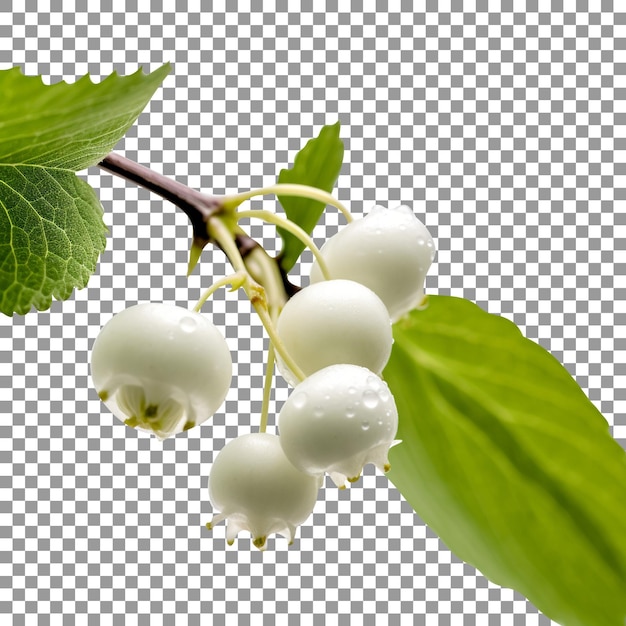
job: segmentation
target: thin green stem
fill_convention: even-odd
[[[269,306],[276,308],[280,312],[289,298],[285,288],[285,283],[278,264],[262,247],[254,242],[240,226],[235,225],[234,229],[235,241],[245,261],[246,268],[253,279],[264,286]],[[256,244],[248,250],[243,242],[247,241]]]
[[[195,312],[199,312],[204,304],[208,299],[212,295],[220,288],[229,284],[233,285],[231,291],[240,288],[244,284],[247,274],[240,271],[222,278],[214,282],[203,294],[193,309]]]
[[[253,279],[246,268],[245,263],[231,234],[227,227],[217,216],[209,220],[208,227],[208,235],[217,242],[227,256],[236,271],[245,273],[245,278],[242,285],[252,305],[259,316],[264,327],[276,351],[287,366],[299,380],[304,380],[305,376],[302,371],[288,353],[276,330],[273,320],[270,314],[264,288]]]
[[[227,197],[223,199],[223,205],[229,207],[236,207],[246,200],[256,196],[273,194],[277,195],[303,197],[319,201],[334,207],[338,209],[344,216],[348,223],[353,221],[353,217],[347,208],[330,194],[320,189],[306,185],[292,184],[277,184],[267,187],[242,193]]]
[[[275,358],[274,344],[270,341],[268,351],[264,384],[262,406],[261,415],[260,430],[261,434],[266,432],[269,412],[269,408],[274,370]]]
[[[241,272],[247,276],[249,275],[242,256],[228,229],[218,216],[209,220],[207,227],[208,234],[222,249],[233,267],[237,273]]]
[[[253,218],[257,218],[280,227],[289,232],[299,239],[306,247],[310,249],[318,263],[321,271],[326,280],[330,280],[330,273],[326,263],[319,249],[316,245],[311,237],[299,226],[290,220],[269,211],[258,209],[244,210],[236,212],[238,219]]]

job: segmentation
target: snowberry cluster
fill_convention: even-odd
[[[340,488],[358,479],[365,464],[372,463],[382,471],[389,471],[388,451],[395,440],[399,418],[393,396],[381,376],[392,350],[392,323],[423,302],[425,276],[435,256],[435,245],[428,231],[407,206],[390,209],[376,207],[365,217],[348,223],[318,251],[308,285],[286,302],[275,321],[276,363],[281,374],[293,389],[278,415],[278,436],[262,432],[243,435],[229,442],[216,456],[209,477],[209,498],[216,512],[208,527],[227,519],[226,538],[231,544],[240,530],[250,531],[255,546],[263,549],[269,534],[280,533],[292,541],[297,527],[310,516],[325,474]],[[214,325],[198,312],[163,304],[140,304],[117,314],[102,330],[92,349],[92,380],[102,400],[117,417],[131,427],[146,430],[163,439],[200,424],[214,414],[225,399],[232,377],[232,361],[226,342]]]

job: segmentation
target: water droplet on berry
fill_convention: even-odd
[[[414,215],[412,210],[409,206],[405,205],[400,205],[394,209],[396,211],[403,214],[413,217]]]
[[[348,389],[349,396],[350,395],[354,395],[358,392],[357,391],[356,387],[350,386]]]
[[[361,424],[361,426],[362,430],[367,431],[370,427],[370,425],[369,421],[363,421]]]
[[[292,402],[294,407],[298,409],[299,409],[303,408],[306,404],[307,400],[307,394],[303,392],[299,392],[294,395]]]
[[[363,398],[363,404],[368,408],[373,409],[377,407],[379,402],[379,398],[376,392],[370,389],[368,389],[363,392],[362,400]]]
[[[314,417],[319,418],[320,418],[324,415],[324,411],[322,407],[318,405],[318,406],[315,407],[313,413]]]
[[[383,388],[379,390],[379,397],[382,402],[386,402],[388,401],[390,397],[390,393],[387,389],[383,387]],[[386,412],[389,413],[389,411]]]
[[[346,409],[346,417],[348,418],[352,418],[355,416],[356,412],[355,407],[351,405],[349,405]]]
[[[196,329],[197,325],[197,321],[191,317],[183,317],[179,323],[181,328],[184,332],[191,333]]]
[[[379,388],[380,384],[380,380],[377,376],[371,375],[367,377],[367,381],[366,381],[368,385],[369,386],[376,390]]]

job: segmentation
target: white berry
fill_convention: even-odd
[[[328,367],[313,374],[296,387],[281,409],[278,421],[281,445],[288,459],[301,471],[316,475],[328,473],[337,486],[344,486],[346,479],[351,482],[357,480],[365,464],[372,463],[383,471],[388,471],[389,465],[387,454],[397,432],[398,420],[396,405],[386,383],[365,368],[347,364],[340,364]]]
[[[367,287],[350,280],[329,280],[305,287],[287,302],[278,319],[277,332],[288,353],[306,376],[332,364],[349,363],[366,367],[377,374],[381,373],[389,358],[393,341],[391,324],[386,307],[377,295]],[[284,378],[294,387],[299,380],[279,357],[276,362]]]
[[[267,537],[273,533],[282,534],[292,543],[296,528],[306,520],[313,511],[322,479],[301,472],[288,461],[281,447],[278,436],[265,433],[253,433],[240,436],[225,445],[214,460],[209,479],[209,496],[216,513],[207,527],[211,529],[222,520],[227,519],[227,542],[231,545],[239,532],[245,530],[251,533],[254,545],[260,549],[264,549]]]
[[[203,315],[173,305],[146,303],[130,307],[117,314],[103,327],[94,344],[91,357],[91,373],[94,385],[101,399],[114,415],[129,426],[152,432],[161,440],[203,422],[213,415],[225,399],[232,379],[232,360],[226,341],[218,329]]]
[[[357,281],[373,290],[387,306],[391,320],[395,321],[420,304],[424,296],[424,280],[437,252],[434,242],[426,227],[406,205],[391,209],[375,206],[367,216],[349,223],[325,243],[321,251],[332,278],[343,278]],[[311,282],[316,283],[324,279],[318,264],[314,263],[311,273]]]

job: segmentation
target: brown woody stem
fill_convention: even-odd
[[[188,217],[192,225],[194,244],[201,249],[211,241],[208,232],[209,221],[219,215],[224,210],[227,197],[210,196],[202,193],[119,154],[112,152],[98,164],[100,168],[132,182],[159,195],[181,209]],[[260,244],[239,228],[232,236],[243,260],[250,261],[256,267],[263,266],[262,273],[278,274],[282,281],[282,294],[272,294],[280,300],[280,306],[299,289],[288,281],[287,277],[279,268],[275,259],[270,258]],[[268,262],[276,266],[270,273]],[[257,275],[257,281],[263,284],[263,277]]]
[[[159,195],[181,209],[189,218],[193,228],[194,238],[208,242],[207,235],[207,221],[222,208],[222,198],[208,196],[181,183],[116,153],[111,153],[98,164],[100,168],[133,182]]]

